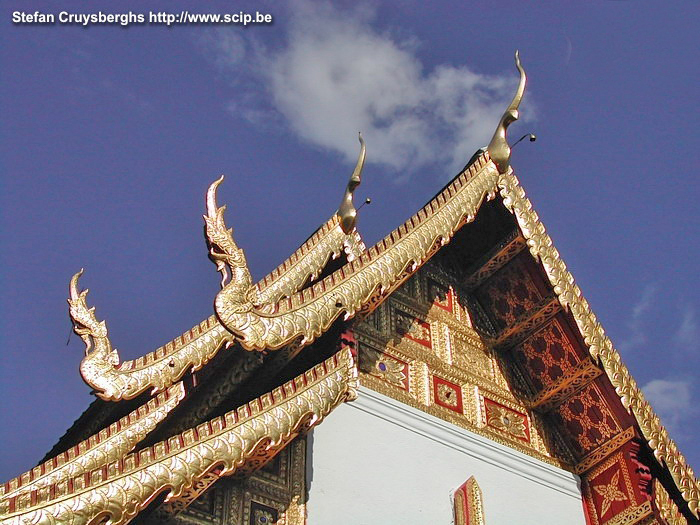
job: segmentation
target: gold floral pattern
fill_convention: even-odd
[[[595,492],[602,497],[600,516],[603,518],[610,508],[611,504],[616,501],[624,501],[628,500],[627,495],[619,489],[619,482],[620,472],[618,469],[612,477],[610,483],[598,485],[592,487]]]
[[[431,336],[430,325],[425,322],[398,311],[397,312],[396,323],[397,332],[401,335],[406,336],[415,341],[430,347]]]
[[[526,417],[504,407],[491,403],[487,403],[487,424],[492,427],[522,439],[527,439],[528,437],[526,430]]]
[[[456,408],[458,405],[458,396],[455,389],[443,383],[440,383],[436,385],[437,399],[443,404]]]

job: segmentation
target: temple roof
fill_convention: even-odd
[[[87,304],[87,290],[79,290],[79,272],[71,280],[69,305],[76,332],[87,343],[80,373],[102,400],[98,403],[111,407],[103,430],[88,438],[70,432],[54,450],[56,454],[30,472],[6,483],[1,494],[0,511],[9,522],[20,522],[29,515],[40,521],[59,519],[67,512],[82,514],[86,521],[108,513],[114,523],[126,522],[163,491],[170,491],[165,503],[184,497],[198,479],[214,479],[244,468],[254,456],[271,456],[301,430],[319,422],[339,403],[353,395],[356,367],[346,339],[339,335],[356,318],[363,319],[447,245],[459,251],[466,227],[498,206],[508,211],[518,231],[512,236],[496,234],[505,244],[483,250],[484,263],[474,260],[464,271],[463,287],[474,290],[512,261],[529,251],[526,273],[539,283],[528,311],[512,313],[512,320],[484,333],[494,347],[511,347],[535,330],[558,323],[586,352],[573,373],[574,383],[542,390],[528,401],[533,410],[549,411],[565,397],[590,389],[606,400],[624,438],[639,437],[657,461],[658,477],[682,511],[697,518],[700,510],[700,483],[621,359],[562,260],[511,167],[506,127],[516,119],[525,84],[525,76],[516,54],[521,80],[515,97],[502,118],[488,148],[477,153],[464,169],[420,210],[368,250],[356,230],[352,193],[358,183],[364,158],[364,146],[338,211],[281,265],[258,283],[252,283],[244,254],[224,222],[224,208],[216,204],[216,189],[222,178],[212,184],[207,196],[206,233],[210,256],[222,274],[222,288],[215,299],[215,314],[170,342],[136,360],[121,362],[109,339],[106,325]],[[241,400],[241,408],[179,429],[165,419],[172,411],[187,405],[186,395],[214,395],[200,379],[221,370],[224,361],[239,373],[223,397]],[[584,474],[595,456],[620,445],[612,439],[580,451],[572,470]],[[327,347],[327,335],[342,341],[329,358],[319,363],[309,348]],[[135,506],[108,495],[125,489],[138,495]],[[254,377],[270,387],[251,400],[250,379]],[[114,446],[123,428],[138,429],[137,437]],[[302,373],[288,383],[278,383],[291,370]],[[76,424],[79,428],[94,415],[87,415]],[[134,412],[118,423],[126,409]]]

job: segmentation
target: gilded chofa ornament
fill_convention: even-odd
[[[163,390],[181,378],[187,371],[200,369],[225,345],[230,345],[235,337],[212,316],[165,345],[135,360],[120,362],[118,351],[111,346],[105,321],[97,321],[93,308],[88,308],[86,301],[87,290],[79,292],[77,286],[82,270],[71,278],[69,305],[75,331],[86,344],[85,356],[80,367],[81,376],[103,400],[131,399],[152,387],[154,393]],[[347,234],[342,230],[340,214],[336,213],[313,234],[304,244],[276,269],[253,286],[243,250],[239,249],[233,240],[231,231],[226,228],[223,217],[225,206],[217,207],[216,191],[224,176],[210,186],[206,197],[207,213],[204,217],[206,238],[209,246],[209,255],[222,275],[222,298],[227,297],[231,304],[242,304],[249,299],[252,304],[267,304],[294,293],[309,279],[314,279],[330,259],[345,253],[349,262],[354,260],[366,249],[355,227]],[[365,153],[363,144],[361,154],[348,186],[360,178]]]
[[[353,171],[337,213],[340,218],[340,224],[344,233],[348,234],[355,229],[357,217],[357,211],[353,202],[353,196],[355,189],[361,184],[361,175],[365,160],[366,154],[366,146],[360,132],[358,136],[361,147],[360,153],[355,170]]]
[[[94,307],[89,309],[86,302],[88,290],[78,291],[78,281],[83,272],[82,270],[72,277],[70,284],[69,309],[75,332],[86,344],[85,355],[80,366],[80,372],[83,378],[95,391],[96,395],[105,400],[131,399],[150,388],[155,392],[163,390],[182,377],[188,369],[199,369],[214,356],[218,349],[225,343],[233,341],[233,336],[212,317],[169,344],[137,360],[121,362],[117,350],[112,347],[105,322],[97,320]]]
[[[526,75],[520,61],[519,53],[516,49],[515,56],[515,63],[520,75],[519,85],[511,103],[502,116],[494,134],[487,148],[492,160],[497,166],[500,173],[507,173],[510,165],[511,149],[507,141],[507,130],[510,124],[519,119],[519,106],[522,100],[524,94],[526,83]]]
[[[252,279],[247,264],[244,252],[234,243],[232,235],[232,229],[227,229],[223,217],[226,206],[218,207],[216,201],[216,191],[219,185],[224,179],[224,175],[211,184],[207,192],[206,202],[207,214],[203,216],[205,223],[205,234],[209,251],[209,257],[216,265],[218,271],[222,274],[221,287],[225,288],[228,284],[232,284],[245,293],[252,287]]]
[[[359,135],[361,149],[356,166],[350,178],[339,209],[314,235],[311,249],[303,250],[307,243],[289,259],[285,271],[272,274],[274,279],[264,279],[255,286],[251,286],[251,280],[244,253],[234,241],[232,229],[227,228],[223,216],[226,206],[217,206],[216,191],[224,176],[212,184],[207,193],[207,213],[204,217],[206,237],[210,252],[210,257],[222,274],[222,289],[215,301],[215,308],[220,318],[220,312],[232,311],[239,308],[245,310],[253,306],[260,306],[270,304],[294,293],[310,279],[315,279],[331,257],[335,258],[344,252],[350,262],[357,257],[366,249],[356,229],[357,211],[353,204],[353,193],[361,181],[361,175],[365,160],[366,150],[364,139]]]

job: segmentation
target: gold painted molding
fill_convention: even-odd
[[[698,518],[700,509],[700,485],[690,467],[638,386],[597,319],[559,254],[515,175],[511,172],[501,176],[499,187],[505,206],[513,212],[525,237],[532,256],[541,262],[549,280],[562,305],[570,310],[593,358],[600,361],[624,406],[635,417],[644,436],[660,464],[666,464],[678,488],[693,514]]]
[[[120,459],[128,453],[172,411],[184,397],[185,393],[184,385],[180,381],[108,427],[57,456],[0,486],[0,500],[12,497],[48,486],[61,480],[78,476]]]
[[[339,404],[356,397],[357,369],[349,350],[344,350],[285,384],[237,409],[163,441],[77,477],[63,479],[58,483],[0,501],[0,518],[5,524],[21,525],[26,523],[41,524],[70,523],[75,525],[93,523],[109,520],[110,525],[126,524],[160,494],[167,491],[166,503],[173,500],[215,471],[221,476],[229,475],[243,468],[252,468],[261,464],[302,432],[317,424]]]
[[[634,427],[630,427],[617,434],[591,452],[580,460],[573,468],[573,474],[581,475],[592,468],[623,445],[632,439],[635,435]]]

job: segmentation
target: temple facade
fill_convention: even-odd
[[[97,397],[36,468],[0,486],[0,521],[10,524],[97,523],[246,524],[485,524],[670,525],[700,523],[700,483],[621,360],[557,252],[511,167],[507,128],[517,117],[527,78],[516,53],[520,83],[488,146],[475,153],[461,172],[420,210],[374,246],[366,247],[358,231],[353,192],[360,183],[365,157],[365,141],[337,212],[275,270],[255,284],[243,251],[236,243],[215,195],[222,178],[212,183],[206,197],[205,234],[210,257],[222,277],[213,314],[167,344],[133,361],[122,361],[110,341],[106,322],[98,319],[77,274],[70,280],[69,312],[76,331],[87,346],[79,371]]]

